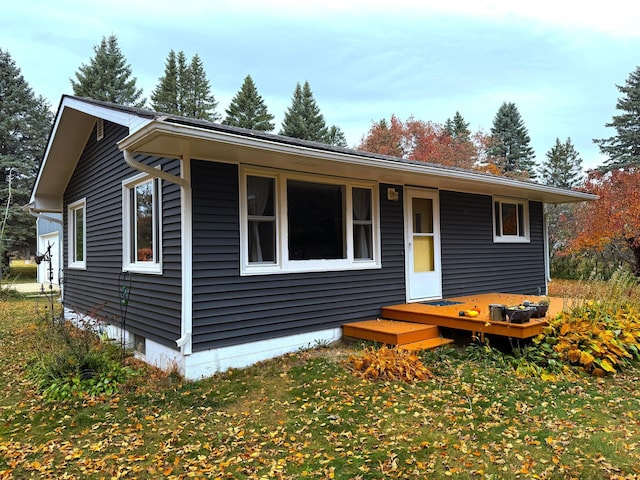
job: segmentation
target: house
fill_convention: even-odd
[[[343,323],[377,317],[385,305],[485,292],[546,293],[547,263],[544,205],[591,200],[591,195],[475,172],[388,157],[70,96],[63,96],[32,194],[31,209],[37,213],[63,215],[64,306],[67,315],[88,314],[107,320],[149,362],[164,368],[177,367],[188,379],[200,378],[231,367],[241,367],[303,347],[340,338]]]
[[[62,264],[61,260],[63,250],[61,245],[63,228],[62,227],[62,215],[57,213],[52,213],[48,215],[36,213],[37,250],[37,254],[45,259],[37,264],[37,282],[43,284],[47,284],[59,285],[60,281]]]

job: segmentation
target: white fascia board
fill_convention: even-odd
[[[588,201],[598,199],[595,195],[521,181],[499,176],[494,176],[469,170],[458,170],[426,164],[417,164],[381,158],[370,158],[355,151],[347,153],[315,149],[307,146],[287,144],[262,138],[251,137],[227,132],[217,131],[201,127],[165,122],[161,118],[150,122],[118,143],[119,148],[142,153],[160,154],[161,152],[145,151],[145,144],[161,137],[174,137],[177,148],[187,139],[207,141],[247,148],[326,161],[337,162],[371,168],[386,169],[410,174],[463,182],[470,185],[483,185],[488,190],[498,187],[516,189],[522,192],[522,197],[526,199],[528,191],[548,198],[545,203],[560,203]],[[171,156],[181,156],[178,151],[166,152]]]
[[[130,134],[135,132],[153,120],[130,113],[111,108],[93,104],[86,102],[79,98],[65,97],[62,102],[60,109],[61,111],[65,108],[72,108],[97,118],[101,118],[110,122],[118,124],[129,128]]]
[[[48,212],[61,211],[61,206],[58,201],[52,201],[38,195],[40,185],[43,180],[42,175],[47,169],[53,147],[55,142],[60,141],[60,136],[64,136],[66,132],[59,129],[60,125],[67,111],[71,109],[96,118],[101,118],[108,121],[127,127],[130,134],[137,131],[152,121],[152,119],[93,104],[77,98],[64,96],[58,109],[51,133],[44,154],[42,164],[39,169],[31,194],[30,201],[34,206],[34,211],[44,211]],[[69,158],[66,156],[60,161],[65,162],[74,162],[78,159]],[[62,139],[63,144],[66,139]]]

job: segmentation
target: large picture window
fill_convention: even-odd
[[[502,199],[494,198],[494,241],[499,242],[529,242],[529,237],[528,202],[522,200]]]
[[[140,175],[123,183],[123,234],[123,265],[124,270],[145,273],[161,273],[160,249],[161,229],[160,213],[161,209],[159,182],[158,178],[152,178],[147,175]]]
[[[379,268],[379,251],[376,189],[373,184],[361,185],[318,176],[303,176],[258,169],[244,169],[241,178],[241,204],[242,274],[279,273],[293,271],[314,271],[332,269],[367,268]]]
[[[68,264],[69,268],[82,269],[86,268],[86,200],[82,199],[73,203],[68,206]]]

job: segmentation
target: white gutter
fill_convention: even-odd
[[[210,141],[236,146],[273,152],[279,154],[286,154],[367,167],[383,168],[411,174],[428,175],[435,178],[442,178],[485,185],[510,188],[530,192],[564,197],[560,203],[595,200],[597,196],[583,192],[569,191],[557,187],[535,184],[502,176],[495,176],[469,170],[461,170],[445,168],[424,163],[410,163],[391,159],[361,155],[356,150],[349,153],[318,149],[304,145],[293,145],[272,140],[212,130],[203,127],[166,122],[164,116],[149,123],[119,142],[119,147],[124,149],[131,148],[142,151],[147,140],[164,135],[184,139]],[[153,155],[160,155],[160,152],[144,151]]]
[[[27,206],[29,214],[30,214],[38,219],[40,219],[56,223],[62,225],[63,225],[63,222],[61,218],[57,218],[51,217],[42,213],[36,212],[31,206]]]
[[[181,176],[179,177],[142,163],[135,160],[132,151],[123,149],[124,161],[132,168],[152,176],[180,186],[181,198],[181,264],[182,276],[181,295],[182,299],[181,312],[181,337],[175,341],[183,355],[190,355],[192,351],[192,226],[191,203],[192,194],[190,183],[190,157],[180,158],[181,168]]]

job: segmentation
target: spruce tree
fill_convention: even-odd
[[[302,88],[298,82],[293,94],[291,106],[287,110],[279,134],[300,139],[326,143],[327,137],[329,133],[323,116],[313,96],[308,82],[305,82]]]
[[[462,142],[469,141],[471,133],[469,129],[469,123],[465,121],[459,111],[457,111],[452,119],[447,119],[444,125],[444,128],[448,135],[454,140]]]
[[[179,71],[175,52],[171,50],[168,55],[165,65],[165,71],[163,76],[159,79],[159,83],[153,91],[151,95],[151,105],[153,109],[160,112],[178,115],[180,114],[178,95],[178,79]]]
[[[325,143],[336,146],[343,147],[348,147],[348,143],[345,135],[343,131],[336,125],[332,125],[328,130],[327,135],[325,139]]]
[[[233,98],[229,106],[226,110],[226,117],[223,122],[225,124],[238,127],[261,131],[271,132],[275,126],[273,122],[274,116],[268,112],[267,107],[261,95],[260,96],[251,76],[247,75],[244,80],[242,87]]]
[[[52,117],[50,107],[42,96],[36,97],[8,52],[0,49],[0,205],[2,213],[2,221],[8,204],[8,217],[3,226],[4,237],[0,239],[0,254],[12,249],[22,249],[27,253],[35,251],[35,218],[21,208],[28,203],[34,179],[37,173],[38,165],[44,151],[51,126]]]
[[[544,184],[569,189],[576,187],[582,181],[582,159],[569,138],[563,143],[557,138],[555,144],[546,154],[546,159],[541,166],[541,179]]]
[[[195,54],[192,58],[187,72],[185,84],[182,90],[184,93],[184,105],[185,111],[183,115],[192,118],[213,121],[219,121],[220,115],[214,111],[218,103],[211,92],[210,83],[205,73],[203,64],[198,54]]]
[[[216,121],[220,119],[220,115],[215,110],[217,103],[210,91],[210,84],[206,76],[201,59],[196,53],[189,63],[183,51],[176,53],[171,49],[165,63],[165,70],[151,96],[152,106],[154,110],[166,113],[204,120]]]
[[[530,146],[530,137],[518,110],[514,103],[504,102],[495,116],[491,132],[493,143],[488,150],[488,154],[504,174],[509,176],[535,178],[536,176],[534,154],[533,150]]]
[[[605,124],[606,127],[613,127],[616,131],[616,135],[606,139],[593,139],[594,143],[599,146],[601,152],[608,156],[600,170],[605,171],[636,165],[640,165],[640,65],[628,77],[624,86],[615,85],[622,95],[617,101],[616,108],[621,114],[613,116],[610,123]]]
[[[76,80],[70,79],[74,95],[100,100],[107,101],[126,106],[144,107],[145,100],[142,96],[142,89],[136,89],[136,78],[131,76],[132,71],[120,49],[115,35],[103,38],[99,45],[94,46],[95,55],[90,61],[88,65],[82,64],[75,74]]]

